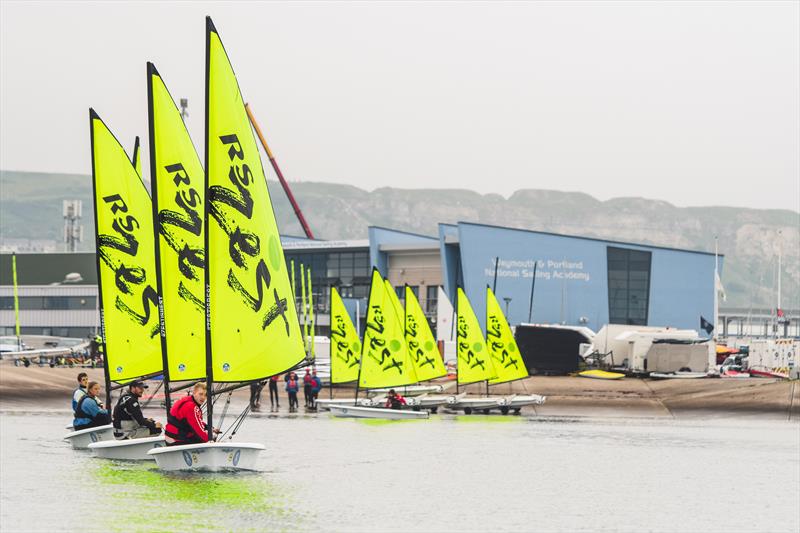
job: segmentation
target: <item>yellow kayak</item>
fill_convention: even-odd
[[[583,371],[576,374],[580,377],[596,379],[613,380],[622,379],[625,375],[621,373],[611,372],[600,370],[586,370],[588,371]]]

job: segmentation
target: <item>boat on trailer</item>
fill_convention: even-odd
[[[391,409],[374,407],[331,405],[330,410],[331,414],[336,417],[353,418],[385,419],[390,420],[425,419],[429,419],[429,412],[425,410]]]
[[[153,449],[166,446],[164,435],[157,435],[155,436],[132,439],[112,440],[103,441],[89,444],[88,448],[92,451],[93,455],[100,458],[116,460],[133,461],[141,461],[154,459],[147,453]]]
[[[90,444],[105,441],[109,441],[114,439],[113,433],[114,427],[110,424],[71,432],[62,439],[70,443],[73,449],[88,449]]]
[[[487,415],[493,409],[500,409],[503,407],[508,407],[508,398],[501,396],[473,397],[464,396],[460,398],[448,403],[447,408],[453,410],[458,411],[462,411],[466,414],[471,414],[474,412],[482,412]]]
[[[159,468],[163,471],[191,471],[218,472],[244,470],[257,470],[258,455],[266,448],[261,444],[257,443],[231,442],[207,442],[209,443],[179,445],[154,448],[147,452],[150,457],[155,460]]]
[[[442,385],[412,385],[408,386],[398,387],[393,388],[398,393],[405,397],[413,397],[431,393],[441,393],[445,390]],[[387,395],[391,388],[379,388],[377,389],[370,389],[369,394],[370,396],[379,395]]]

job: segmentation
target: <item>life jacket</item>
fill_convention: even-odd
[[[172,407],[167,415],[168,426],[164,430],[165,435],[179,442],[183,442],[196,437],[195,431],[182,413],[181,413],[183,405],[190,402],[196,404],[193,396],[187,395],[176,402]],[[178,432],[170,431],[172,425]],[[174,415],[173,412],[181,414],[180,418]]]
[[[75,400],[75,394],[80,391],[82,394],[81,398],[85,396],[86,396],[86,390],[84,387],[80,386],[73,391],[72,397],[72,401],[73,411],[75,414],[77,407],[78,401]]]
[[[95,401],[93,397],[91,397],[87,394],[81,398],[76,407],[74,415],[76,419],[85,419],[94,420],[94,417],[87,413],[82,410],[83,404],[87,399],[91,399],[91,401]]]
[[[401,409],[403,403],[400,398],[399,396],[394,396],[389,398],[390,406],[391,409]]]
[[[135,419],[129,411],[128,401],[130,401],[132,397],[136,400],[137,398],[130,392],[125,392],[120,397],[113,411],[113,426],[117,429],[121,429],[121,420],[133,420]]]

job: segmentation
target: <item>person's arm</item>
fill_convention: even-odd
[[[98,404],[90,398],[87,398],[82,405],[82,410],[91,418],[95,418],[99,414],[107,414],[106,410],[100,408]]]
[[[131,417],[141,426],[146,427],[152,430],[155,428],[155,422],[149,419],[144,418],[141,409],[138,399],[132,396],[130,400],[128,401],[126,406],[126,410]]]
[[[202,412],[199,407],[195,406],[192,415],[188,416],[187,420],[190,425],[197,436],[204,442],[208,442],[208,436],[206,426],[202,418]]]

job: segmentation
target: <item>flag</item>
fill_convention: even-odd
[[[708,335],[711,335],[714,329],[714,325],[706,320],[705,318],[701,316],[700,319],[700,328],[705,331]]]
[[[776,314],[778,318],[783,318],[784,316],[784,312],[781,308],[777,308],[776,310]]]

